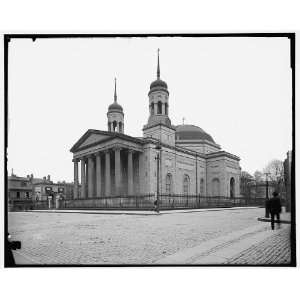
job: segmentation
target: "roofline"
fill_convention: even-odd
[[[225,156],[229,158],[231,158],[235,160],[240,161],[240,157],[237,156],[225,151],[217,151],[219,152],[214,152],[208,153],[206,154],[207,158],[212,158],[216,157]]]
[[[218,144],[217,144],[214,142],[204,139],[186,140],[182,140],[178,139],[174,141],[177,143],[184,144],[201,144],[206,143],[218,148],[221,149],[221,146]]]
[[[76,142],[70,150],[70,152],[74,153],[77,149],[80,144],[84,141],[86,137],[93,133],[96,134],[108,135],[107,139],[102,140],[98,141],[95,142],[82,147],[81,148],[80,150],[83,150],[88,148],[94,146],[98,145],[104,142],[104,141],[108,141],[118,137],[121,138],[126,139],[124,140],[135,142],[141,144],[143,144],[143,140],[133,137],[126,135],[122,133],[114,132],[103,131],[92,129],[88,129],[86,133]]]
[[[171,127],[165,124],[161,123],[158,123],[153,125],[148,126],[147,124],[143,126],[143,131],[147,129],[148,129],[158,126],[163,126],[165,127],[173,130],[176,131],[176,130],[172,124]]]
[[[196,157],[206,158],[205,154],[200,153],[192,150],[177,146],[173,146],[163,143],[159,140],[155,138],[145,138],[145,143],[151,143],[156,145],[159,144],[164,147],[167,148],[184,153],[186,153],[192,155]]]
[[[31,185],[60,185],[58,186],[63,185],[74,185],[74,183],[66,183],[68,182],[64,183],[50,183],[44,182],[40,182],[38,183],[34,183]]]

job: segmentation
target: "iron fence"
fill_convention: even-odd
[[[103,209],[150,210],[154,209],[154,202],[156,199],[156,194],[144,194],[142,195],[128,195],[104,197],[96,197],[84,199],[63,199],[49,202],[48,200],[44,201],[39,201],[24,199],[9,201],[9,210],[33,210],[56,209],[87,209],[92,210]],[[266,199],[264,198],[251,198],[239,197],[231,198],[222,196],[218,197],[194,195],[172,194],[161,194],[159,198],[159,210],[186,209],[214,208],[231,207],[240,207],[251,206],[264,207]]]

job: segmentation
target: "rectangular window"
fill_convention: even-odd
[[[17,192],[16,195],[17,198],[20,198],[20,192]]]

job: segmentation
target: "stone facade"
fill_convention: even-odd
[[[240,174],[239,157],[221,150],[220,145],[216,144],[210,135],[197,126],[191,125],[185,125],[173,126],[169,117],[169,93],[167,84],[160,79],[159,55],[158,57],[157,79],[151,83],[148,95],[149,99],[149,116],[147,124],[143,128],[143,137],[137,138],[124,134],[124,116],[123,109],[116,101],[117,97],[115,87],[114,103],[109,106],[108,113],[108,131],[93,130],[89,129],[70,150],[73,154],[74,170],[74,198],[89,198],[118,195],[132,195],[156,193],[157,187],[157,157],[159,161],[159,187],[161,193],[174,194],[183,194],[209,196],[240,197]],[[122,126],[111,129],[111,125],[114,121]],[[78,189],[79,179],[82,187],[80,195]]]

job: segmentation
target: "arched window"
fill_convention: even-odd
[[[190,185],[189,187],[190,183],[190,180],[188,175],[184,175],[183,184],[183,194],[187,195],[188,193],[189,195],[189,191]]]
[[[165,103],[165,114],[168,115],[168,105],[169,104]]]
[[[150,111],[151,115],[154,115],[154,103],[152,102],[150,106]]]
[[[166,192],[167,194],[171,194],[172,192],[172,176],[169,172],[166,177]]]
[[[119,132],[122,133],[122,122],[119,122]]]
[[[200,195],[204,195],[204,180],[205,179],[201,178],[200,183]]]
[[[218,178],[214,178],[212,181],[212,196],[220,196],[220,182]]]
[[[162,114],[162,103],[160,100],[157,104],[157,114]]]
[[[113,121],[113,130],[111,131],[115,132],[116,131],[117,123],[116,121]]]
[[[230,179],[230,198],[234,198],[235,196],[235,181],[233,177]]]

